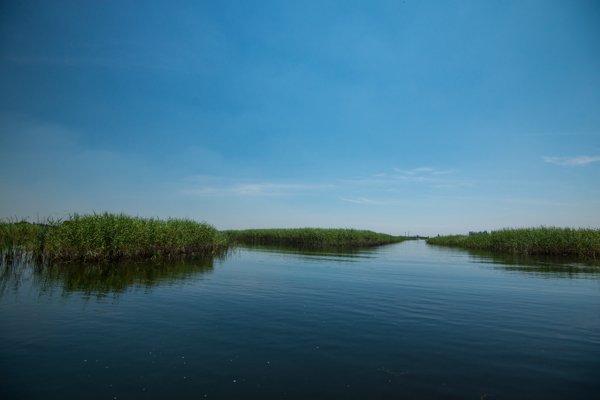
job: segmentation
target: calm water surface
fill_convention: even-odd
[[[260,246],[242,248],[224,258],[150,266],[139,264],[97,267],[59,266],[42,268],[27,264],[3,266],[0,275],[0,398],[5,399],[226,399],[347,398],[368,399],[598,399],[600,395],[600,268],[575,264],[567,260],[504,256],[428,245],[421,241],[364,249],[350,250]]]

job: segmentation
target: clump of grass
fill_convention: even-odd
[[[404,238],[365,230],[345,229],[300,228],[297,229],[261,229],[237,230],[224,231],[229,240],[247,243],[271,243],[298,244],[316,246],[365,246],[399,242],[406,239]]]
[[[0,221],[0,249],[10,249],[16,247],[29,247],[41,237],[42,237],[49,227],[49,225],[43,224],[32,224],[24,220],[18,221],[9,219],[4,221]]]
[[[185,219],[172,219],[164,220],[149,218],[132,217],[124,214],[96,213],[83,215],[72,214],[66,220],[51,222],[42,228],[23,228],[13,224],[9,227],[3,227],[1,242],[5,248],[19,249],[33,253],[35,257],[50,261],[111,261],[123,259],[141,259],[213,254],[228,247],[225,237],[209,224]]]
[[[498,231],[473,233],[469,235],[458,235],[442,236],[428,239],[426,243],[433,244],[455,246],[467,248],[485,249],[509,253],[561,255],[576,256],[595,259],[600,257],[600,230],[587,228],[576,229],[549,227],[530,228],[516,229],[506,228]]]
[[[186,219],[172,219],[164,220],[149,218],[132,217],[124,214],[104,214],[81,215],[75,214],[49,231],[41,251],[43,256],[55,260],[66,261],[77,260],[86,261],[168,257],[199,254],[211,254],[227,246],[225,239],[215,228],[204,222],[197,222]]]

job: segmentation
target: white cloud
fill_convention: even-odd
[[[412,170],[401,170],[396,168],[395,171],[406,174],[411,175],[421,172],[428,172],[433,170],[432,168],[422,167],[421,168],[417,168]]]
[[[373,175],[370,177],[359,179],[338,179],[339,182],[361,185],[381,186],[388,185],[395,186],[399,184],[410,183],[435,183],[444,184],[443,177],[438,177],[438,175],[447,175],[455,172],[454,169],[440,171],[427,167],[422,167],[409,170],[403,170],[396,168],[393,170],[401,174],[392,174],[382,173]],[[449,182],[453,184],[472,186],[471,184],[460,183],[456,182]]]
[[[436,175],[449,174],[455,172],[455,170],[448,170],[438,171],[432,168],[426,167],[419,167],[421,168],[417,168],[410,170],[403,170],[396,168],[395,171],[398,172],[408,175],[413,175],[421,173],[429,173],[432,175]]]
[[[419,177],[395,175],[396,176],[391,176],[397,181],[415,182],[419,182],[432,181],[433,179],[434,178]]]
[[[589,156],[579,155],[571,158],[563,157],[542,157],[544,161],[560,165],[584,165],[593,162],[600,161],[600,156],[595,156],[591,157]]]
[[[241,195],[282,195],[291,194],[292,191],[296,191],[304,189],[309,189],[314,188],[308,185],[288,184],[283,184],[264,183],[260,184],[243,184],[238,186],[231,189],[231,192]]]
[[[185,195],[202,196],[284,196],[297,195],[307,191],[330,188],[334,186],[330,185],[310,185],[296,184],[274,183],[237,183],[233,182],[229,186],[214,188],[216,187],[205,187],[182,190],[181,193]],[[203,179],[196,179],[197,177],[185,178],[189,181],[202,181]],[[213,180],[219,180],[219,177],[209,177]]]
[[[350,202],[359,204],[376,205],[393,205],[394,203],[395,202],[383,201],[373,200],[364,198],[354,199],[341,198],[339,199],[348,202]]]
[[[337,179],[338,182],[354,184],[367,185],[374,185],[389,184],[395,182],[391,179]]]

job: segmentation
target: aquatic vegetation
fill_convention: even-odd
[[[509,253],[536,254],[559,255],[576,256],[595,259],[600,257],[600,230],[587,228],[574,229],[568,228],[544,227],[537,228],[505,229],[489,232],[472,232],[468,235],[454,235],[435,237],[427,240],[428,244],[444,245],[478,249],[484,249]]]
[[[214,255],[224,251],[231,243],[270,243],[293,244],[316,246],[367,246],[398,242],[405,238],[365,230],[345,229],[318,229],[314,228],[292,229],[266,229],[219,232],[216,228],[204,222],[198,222],[187,219],[173,219],[163,220],[152,218],[144,218],[106,212],[101,214],[73,214],[62,220],[45,220],[43,224],[31,224],[24,221],[8,221],[0,223],[0,247],[3,251],[2,256],[4,261],[20,259],[24,256],[49,261],[81,261],[85,262],[110,261],[125,259],[169,259],[178,257]]]
[[[46,224],[33,224],[23,220],[9,220],[5,221],[0,221],[0,249],[10,249],[14,247],[18,247],[29,246],[41,238],[50,226]]]
[[[17,249],[34,254],[36,258],[52,261],[104,261],[124,259],[141,259],[214,254],[227,248],[225,237],[214,227],[204,222],[198,222],[186,219],[173,219],[163,220],[152,218],[133,217],[123,214],[114,214],[106,212],[102,214],[70,215],[67,219],[59,221],[49,221],[45,226],[22,228],[11,222],[3,223],[0,229],[2,236],[0,241],[5,249]],[[10,256],[11,252],[5,252],[5,256]]]
[[[316,246],[365,246],[399,242],[407,239],[402,237],[373,232],[368,230],[344,229],[304,228],[296,229],[267,229],[231,230],[222,232],[233,242],[252,243],[274,243],[297,244]]]

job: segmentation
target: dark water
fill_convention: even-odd
[[[99,267],[64,266],[38,267],[27,264],[4,266],[0,274],[0,398],[5,399],[252,399],[356,398],[361,399],[600,399],[600,268],[561,259],[505,256],[427,245],[423,242],[406,242],[369,249],[308,249],[268,246],[243,248],[225,258],[160,265],[127,264]]]

